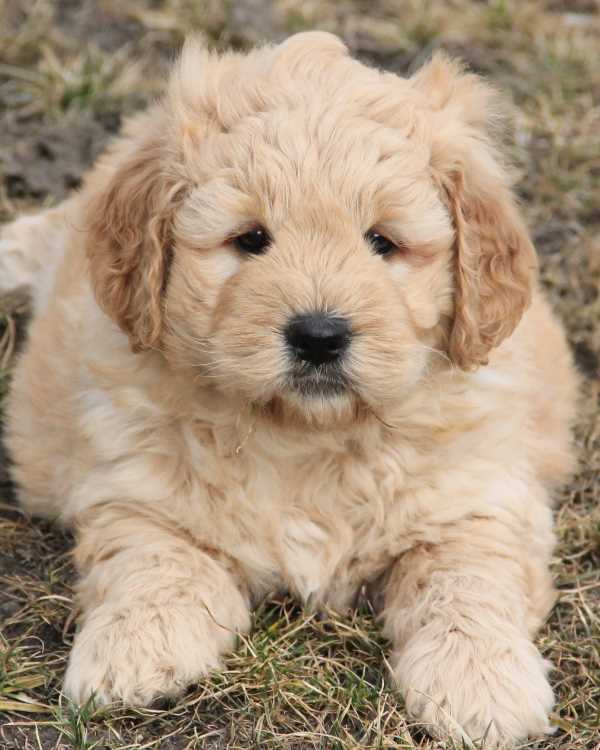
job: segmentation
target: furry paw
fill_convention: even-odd
[[[546,677],[549,666],[529,640],[517,633],[511,640],[505,639],[496,642],[468,637],[461,632],[433,633],[426,628],[414,636],[393,659],[394,675],[404,695],[408,713],[425,726],[429,733],[438,738],[451,737],[460,741],[466,736],[474,740],[485,738],[485,747],[506,747],[529,737],[553,732],[548,717],[554,702],[552,690]]]
[[[208,613],[191,606],[155,607],[146,606],[124,610],[103,604],[89,614],[75,638],[64,683],[64,693],[77,704],[85,703],[92,696],[97,706],[119,701],[135,705],[146,705],[161,697],[173,697],[218,666],[220,654],[234,646],[235,633],[217,624]]]

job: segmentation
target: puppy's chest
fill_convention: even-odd
[[[246,569],[252,581],[264,581],[264,587],[281,584],[303,599],[342,608],[350,604],[362,583],[379,576],[395,555],[402,551],[407,478],[414,463],[401,447],[380,444],[365,446],[305,441],[275,441],[268,435],[253,434],[246,442],[238,440],[239,450],[231,450],[231,436],[218,442],[208,430],[198,434],[192,433],[197,450],[190,452],[194,476],[193,531],[199,538],[220,546]]]
[[[263,486],[263,492],[272,493],[268,505],[273,510],[268,526],[271,536],[270,542],[285,585],[304,600],[315,600],[341,609],[350,603],[363,582],[380,574],[389,563],[394,552],[387,522],[401,498],[405,475],[397,461],[380,462],[350,455],[324,452],[312,456],[280,461],[271,477],[273,481],[270,487]],[[395,537],[401,536],[401,530],[396,528]]]

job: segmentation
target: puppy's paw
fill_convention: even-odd
[[[554,702],[552,691],[546,677],[549,666],[531,642],[519,634],[512,639],[493,641],[469,637],[459,632],[433,633],[426,628],[414,636],[393,659],[394,675],[405,697],[407,712],[425,726],[429,733],[438,738],[451,737],[460,741],[466,736],[473,740],[485,738],[485,747],[510,747],[519,740],[553,732],[548,716]]]
[[[175,696],[219,665],[219,656],[234,645],[235,634],[216,624],[207,613],[198,611],[198,607],[142,607],[127,610],[119,609],[105,604],[90,612],[75,639],[64,682],[64,693],[76,703],[83,704],[92,696],[97,706],[119,701],[134,705],[147,705],[157,698]]]

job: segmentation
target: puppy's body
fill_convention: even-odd
[[[453,122],[435,152],[426,111],[464,120],[472,100],[457,102],[437,89],[461,89],[457,71],[433,66],[410,90],[397,78],[408,107],[388,112],[390,79],[349,61],[327,35],[294,38],[278,52],[256,52],[247,64],[257,78],[272,68],[276,82],[257,84],[249,113],[241,100],[223,101],[216,134],[191,116],[190,54],[172,83],[175,119],[158,110],[142,116],[90,177],[81,195],[40,217],[19,220],[4,231],[0,263],[14,282],[34,284],[35,313],[26,350],[16,369],[8,414],[8,440],[25,509],[77,526],[82,618],[65,683],[70,696],[145,703],[202,677],[249,624],[250,607],[273,588],[287,588],[304,600],[345,609],[363,584],[369,584],[394,648],[392,665],[411,714],[442,729],[500,742],[547,731],[552,698],[543,660],[529,640],[555,600],[547,568],[553,545],[549,491],[572,471],[570,429],[576,382],[563,334],[534,285],[528,312],[524,278],[533,271],[532,256],[498,170],[486,151],[470,189],[455,180],[456,163],[443,166],[450,141],[467,135]],[[353,392],[324,390],[322,374],[300,389],[291,384],[282,331],[289,316],[318,307],[350,317],[353,335],[343,374]],[[414,253],[389,262],[370,253],[360,237],[371,225],[401,226],[402,242]],[[265,256],[243,260],[222,238],[258,219],[274,239]],[[504,250],[496,250],[472,272],[453,266],[474,250],[498,242],[510,257],[510,278],[501,285]],[[340,108],[318,97],[349,74],[356,76],[356,102]],[[161,129],[178,144],[158,171],[152,163]],[[219,75],[235,82],[238,62],[233,56],[220,62]],[[286,76],[311,83],[292,96]],[[430,87],[434,104],[423,105],[417,89]],[[397,158],[398,186],[383,170]],[[276,106],[268,101],[269,85],[280,87]],[[480,206],[467,190],[490,195]],[[145,244],[149,235],[161,252],[153,255]],[[118,216],[112,210],[123,199],[131,202]],[[168,231],[156,218],[169,213]],[[370,155],[370,133],[380,150]],[[468,287],[477,276],[476,301]],[[228,210],[241,218],[219,219]]]

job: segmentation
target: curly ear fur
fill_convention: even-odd
[[[432,167],[452,213],[456,234],[455,261],[455,309],[447,348],[452,361],[466,371],[487,363],[489,352],[513,332],[530,303],[537,265],[536,254],[512,194],[509,175],[493,142],[500,116],[495,105],[495,92],[475,75],[465,74],[457,63],[439,54],[412,79],[416,88],[424,93],[432,119]]]
[[[100,186],[91,183],[91,197],[87,204],[87,252],[93,289],[100,305],[128,335],[134,351],[153,348],[159,344],[162,324],[162,302],[171,253],[171,226],[174,212],[183,189],[181,182],[167,169],[162,138],[153,130],[149,135],[146,115],[143,123],[135,122],[131,138],[118,144],[109,157],[108,165],[110,170],[108,181],[104,175]]]
[[[487,363],[490,350],[496,347],[513,332],[530,303],[537,264],[536,255],[525,227],[508,190],[499,185],[495,192],[472,194],[477,188],[477,181],[462,172],[454,176],[448,189],[456,230],[455,291],[455,310],[448,348],[451,359],[462,369],[471,369]]]

